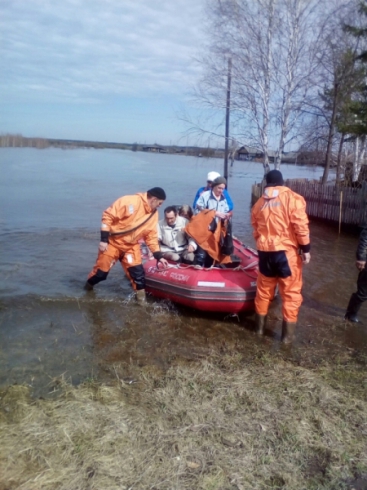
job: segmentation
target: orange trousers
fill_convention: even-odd
[[[139,244],[131,245],[133,244],[126,244],[126,247],[116,247],[113,243],[109,243],[106,252],[100,252],[99,250],[96,262],[92,270],[88,275],[88,279],[96,275],[98,270],[108,273],[118,260],[121,264],[134,289],[136,289],[135,283],[129,273],[128,268],[142,264],[141,252]]]
[[[280,294],[282,301],[282,309],[283,319],[293,323],[297,322],[299,310],[302,303],[302,297],[301,293],[302,287],[302,257],[298,255],[297,251],[293,249],[285,252],[291,273],[289,277],[284,278],[280,277],[267,277],[259,272],[257,283],[257,290],[255,300],[255,307],[256,313],[263,315],[267,315],[270,303],[274,297],[276,286],[278,285]]]

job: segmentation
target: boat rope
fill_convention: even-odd
[[[208,268],[202,267],[197,265],[189,264],[171,264],[169,263],[166,269],[178,269],[182,270],[193,269],[204,271],[217,270],[240,271],[244,272],[251,277],[255,277],[251,275],[246,271],[251,270],[258,266],[258,261],[256,260],[246,266],[239,266],[233,269],[229,268],[224,268],[226,269],[219,268],[214,265]],[[153,270],[161,271],[165,269],[157,267]]]
[[[241,265],[233,269],[234,270],[240,270],[245,271],[249,269],[252,269],[258,266],[258,261],[254,261],[246,266],[241,266]]]

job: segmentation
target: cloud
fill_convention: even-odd
[[[4,98],[58,101],[78,102],[82,101],[97,102],[108,96],[128,96],[141,97],[182,94],[198,78],[200,70],[193,59],[203,41],[202,25],[203,3],[197,0],[161,0],[157,3],[149,0],[65,0],[58,2],[51,0],[4,0],[0,6],[0,29],[3,37],[1,50],[2,64],[0,88]]]

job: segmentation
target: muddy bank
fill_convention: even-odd
[[[271,306],[267,332],[261,340],[254,333],[254,313],[238,317],[196,312],[167,303],[150,300],[147,308],[141,308],[128,298],[124,300],[109,300],[99,297],[99,292],[72,299],[58,299],[26,297],[21,300],[2,302],[2,325],[1,334],[3,348],[0,353],[0,382],[3,387],[16,383],[28,385],[34,397],[45,396],[52,390],[53,380],[62,376],[71,383],[75,385],[87,379],[107,382],[117,374],[124,379],[133,376],[136,368],[153,367],[166,371],[177,360],[183,359],[188,361],[204,359],[214,351],[225,353],[234,351],[251,361],[259,353],[278,356],[304,367],[315,367],[346,355],[362,359],[367,353],[367,331],[364,325],[355,325],[343,321],[344,308],[325,304],[317,300],[305,291],[294,345],[289,349],[284,349],[280,343],[281,319],[281,303],[278,298]]]

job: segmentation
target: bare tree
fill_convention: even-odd
[[[313,91],[318,64],[318,54],[320,47],[322,28],[322,21],[324,17],[320,17],[320,3],[300,0],[286,0],[282,3],[281,14],[282,23],[277,32],[277,43],[281,48],[276,52],[275,87],[275,98],[279,100],[274,109],[279,129],[277,133],[277,148],[275,162],[275,167],[279,169],[285,145],[297,137],[304,124],[303,109]],[[322,7],[326,7],[326,1]]]
[[[238,151],[239,147],[238,142],[233,138],[231,138],[229,146],[229,154],[228,156],[230,161],[231,167],[233,166],[237,151]]]
[[[207,108],[225,110],[225,86],[226,60],[232,57],[232,79],[231,106],[232,134],[236,139],[259,149],[264,154],[264,166],[265,172],[269,170],[269,146],[276,148],[275,167],[279,168],[285,146],[297,136],[304,114],[301,110],[313,87],[313,77],[318,65],[317,52],[318,54],[321,28],[320,16],[325,15],[325,6],[331,7],[326,0],[321,3],[316,0],[216,0],[210,2],[208,7],[209,19],[208,29],[213,35],[206,55],[202,60],[205,73],[197,93],[199,99]]]

